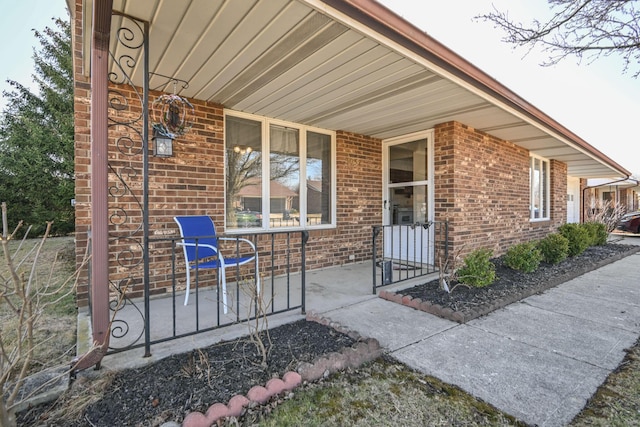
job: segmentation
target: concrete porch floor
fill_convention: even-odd
[[[150,302],[150,330],[151,340],[168,340],[151,345],[151,357],[144,357],[144,348],[140,347],[107,355],[102,362],[103,369],[118,370],[147,365],[169,356],[208,346],[224,340],[231,340],[248,334],[248,328],[245,322],[170,340],[173,335],[185,334],[198,328],[202,330],[218,324],[232,323],[238,319],[236,311],[244,318],[249,309],[249,296],[237,291],[235,283],[227,284],[228,306],[233,306],[225,315],[222,302],[216,304],[218,299],[215,289],[199,289],[197,301],[199,315],[196,319],[196,298],[192,288],[188,306],[184,306],[184,292],[176,293],[175,298],[170,295],[152,298]],[[306,272],[306,311],[322,313],[360,303],[378,296],[373,294],[372,279],[372,261],[368,261]],[[144,325],[143,321],[144,303],[141,299],[128,304],[117,312],[112,327],[111,347],[117,349],[127,348],[133,343],[144,343]],[[263,278],[261,285],[266,304],[272,304],[275,312],[301,304],[301,275],[297,273],[288,277]],[[437,278],[437,273],[419,277],[413,277],[420,273],[410,270],[393,270],[393,280],[406,279],[398,283],[380,288],[386,290],[400,289]],[[78,354],[83,354],[90,348],[91,338],[89,315],[87,310],[82,310],[78,317]],[[305,318],[300,308],[290,311],[269,316],[268,323],[270,328]],[[381,284],[381,268],[376,268],[376,283]],[[287,294],[287,281],[290,286]],[[240,299],[237,305],[237,294]]]

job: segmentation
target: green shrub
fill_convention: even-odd
[[[504,260],[505,265],[515,270],[527,273],[533,272],[538,269],[540,263],[543,257],[535,242],[527,242],[525,243],[521,243],[513,246],[508,249],[505,255]]]
[[[571,223],[562,225],[558,229],[559,233],[568,239],[569,243],[569,256],[575,256],[584,252],[589,245],[590,236],[586,228],[578,224]]]
[[[579,225],[579,226],[585,230],[588,236],[588,245],[589,247],[595,245],[596,233],[596,232],[595,228],[590,225],[594,223],[583,223]]]
[[[492,255],[492,251],[488,249],[478,249],[468,254],[464,259],[464,266],[459,269],[457,273],[458,282],[477,287],[481,287],[489,285],[495,281],[495,266],[490,260]]]
[[[580,225],[586,229],[589,235],[590,246],[597,246],[606,244],[608,236],[607,228],[605,224],[598,222],[587,222]]]
[[[569,253],[569,240],[560,233],[553,233],[538,242],[538,248],[540,251],[545,262],[551,264],[556,264],[566,259]]]

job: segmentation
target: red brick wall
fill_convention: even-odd
[[[479,248],[491,248],[497,256],[514,244],[540,238],[554,230],[566,220],[566,164],[550,161],[551,175],[551,221],[531,222],[529,218],[529,152],[525,149],[483,133],[457,122],[449,122],[435,126],[434,167],[435,220],[449,220],[449,238],[454,253],[460,251],[462,255]]]
[[[150,257],[150,286],[152,295],[169,292],[171,285],[171,249],[169,241],[158,241],[158,239],[175,237],[178,231],[172,217],[178,215],[206,214],[211,216],[221,232],[224,221],[224,155],[223,106],[190,99],[195,109],[195,124],[189,133],[174,140],[174,157],[162,158],[149,156],[149,177]],[[314,269],[370,259],[372,225],[381,223],[381,141],[372,138],[345,132],[337,132],[337,228],[328,230],[311,230],[307,250],[307,268]],[[110,281],[122,284],[132,277],[127,291],[130,298],[143,296],[141,233],[142,213],[139,203],[142,199],[142,157],[140,140],[124,126],[110,127],[109,163],[112,169],[109,178],[110,191],[109,212],[113,220],[110,226]],[[89,128],[77,127],[76,149],[77,163],[77,216],[76,231],[79,238],[78,253],[83,249],[90,222],[90,181]],[[112,118],[122,121],[140,112],[140,103],[131,87],[111,86],[126,98],[131,110],[110,113]],[[258,238],[261,262],[265,265],[270,262],[271,242],[267,235]],[[276,240],[275,259],[284,262],[285,237],[280,235]],[[86,305],[88,298],[86,282],[81,285],[78,294],[79,305]],[[88,105],[88,93],[77,90],[77,104]],[[178,270],[178,288],[184,287],[184,275]],[[295,233],[291,243],[299,246],[300,234]],[[129,166],[136,170],[136,175],[129,174]],[[124,180],[128,188],[123,185],[118,175]],[[296,265],[300,259],[291,259]],[[76,117],[86,121],[88,117]]]

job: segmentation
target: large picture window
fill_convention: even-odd
[[[226,230],[324,227],[335,226],[335,133],[290,123],[286,123],[256,116],[226,112],[225,117],[225,182]]]
[[[550,217],[550,209],[549,184],[550,180],[549,161],[540,157],[530,156],[530,220],[548,220]]]

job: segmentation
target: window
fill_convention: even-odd
[[[615,198],[616,200],[615,193],[616,192],[610,191],[603,191],[602,194],[602,198],[603,202],[615,203]]]
[[[259,228],[263,229],[325,227],[335,226],[335,136],[332,132],[245,114],[225,113],[226,192],[226,230]]]
[[[532,155],[530,158],[530,220],[547,220],[550,218],[549,175],[549,161]]]

